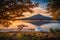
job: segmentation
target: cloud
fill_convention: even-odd
[[[40,7],[35,7],[30,9],[33,10],[33,13],[27,12],[25,12],[22,14],[26,16],[22,17],[15,18],[17,19],[21,18],[22,20],[22,18],[31,17],[31,16],[39,14],[45,16],[50,17],[50,14],[45,12],[47,12],[47,10]]]
[[[50,17],[50,15],[51,14],[47,13],[47,10],[40,7],[36,7],[31,10],[33,10],[35,14],[41,14],[41,15]]]

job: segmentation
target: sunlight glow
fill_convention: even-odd
[[[34,7],[36,8],[31,8],[32,11],[33,9],[33,13],[27,12],[25,12],[22,14],[26,16],[22,17],[15,18],[17,19],[21,18],[19,19],[30,17],[34,15],[39,14],[45,16],[50,17],[50,15],[51,14],[47,13],[47,10],[40,7]]]

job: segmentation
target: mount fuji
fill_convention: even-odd
[[[44,16],[40,14],[36,14],[36,15],[26,18],[19,19],[22,20],[51,20],[53,18],[45,16]]]

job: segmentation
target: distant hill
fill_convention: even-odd
[[[49,17],[44,16],[39,14],[26,18],[22,18],[21,20],[51,20],[51,18]]]

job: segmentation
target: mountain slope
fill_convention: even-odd
[[[44,16],[39,14],[26,18],[22,18],[21,20],[51,20],[51,18],[49,17]]]

